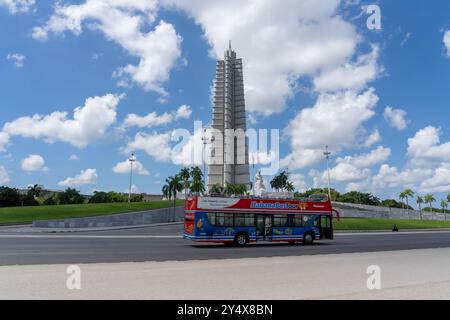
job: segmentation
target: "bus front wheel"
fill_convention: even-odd
[[[310,233],[306,233],[304,236],[303,240],[303,244],[308,245],[312,245],[314,242],[314,236]]]
[[[240,233],[236,235],[234,241],[235,246],[242,247],[246,246],[248,244],[249,240],[248,235],[244,233]]]

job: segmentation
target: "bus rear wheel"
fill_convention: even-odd
[[[314,238],[313,234],[309,233],[306,233],[304,236],[303,240],[303,244],[306,245],[312,245],[314,242]]]
[[[248,244],[249,240],[248,235],[244,233],[240,233],[236,235],[234,241],[235,246],[242,247],[246,246]]]

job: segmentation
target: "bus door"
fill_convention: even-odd
[[[320,222],[321,238],[326,239],[331,239],[331,241],[334,237],[333,227],[332,220],[332,216],[321,216],[320,218]]]
[[[256,223],[257,241],[270,241],[272,240],[273,220],[273,216],[271,215],[256,215]]]

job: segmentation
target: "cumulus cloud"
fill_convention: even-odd
[[[59,182],[58,185],[64,187],[74,187],[86,185],[92,185],[97,183],[98,176],[97,171],[96,169],[88,169],[86,170],[82,170],[79,175],[78,175],[74,177],[70,177],[64,180]]]
[[[0,165],[0,185],[8,184],[10,181],[9,175],[4,167],[5,166]]]
[[[170,133],[157,134],[159,133],[150,134],[142,132],[136,134],[133,140],[129,142],[123,151],[126,154],[139,150],[143,151],[153,158],[157,161],[162,162],[168,162],[171,158],[171,149],[170,145],[171,137]]]
[[[125,161],[117,163],[113,168],[113,172],[121,174],[129,174],[131,170],[131,166],[129,161],[125,159]],[[144,166],[141,162],[137,161],[136,160],[133,164],[133,172],[135,172],[140,175],[144,176],[148,176],[150,173]]]
[[[378,129],[377,129],[368,137],[367,138],[364,144],[366,147],[370,147],[375,144],[381,141],[382,138],[381,137],[380,133]]]
[[[391,149],[380,146],[369,153],[353,156],[347,156],[343,158],[339,158],[336,160],[337,164],[335,167],[330,169],[330,174],[332,182],[344,182],[348,183],[357,182],[364,180],[370,177],[372,167],[385,161],[391,156]],[[322,185],[327,181],[327,171],[319,172],[312,170],[311,175],[315,180],[314,184],[317,186]]]
[[[136,114],[128,114],[123,124],[123,127],[137,127],[142,128],[146,127],[149,128],[170,123],[175,120],[182,119],[187,119],[191,117],[192,111],[190,107],[191,106],[183,105],[176,110],[170,113],[167,112],[159,115],[155,112],[151,112],[145,116],[140,116]]]
[[[295,95],[297,80],[304,76],[313,76],[322,70],[331,70],[342,65],[354,55],[359,38],[354,26],[343,19],[338,13],[339,1],[333,0],[305,0],[301,1],[295,0],[274,1],[270,0],[242,0],[220,1],[188,0],[163,0],[162,4],[167,8],[174,8],[184,11],[202,27],[204,35],[211,47],[210,54],[215,59],[222,58],[230,39],[244,61],[244,67],[246,86],[246,103],[249,111],[268,115],[283,111],[287,100]]]
[[[321,94],[313,107],[302,109],[294,119],[289,124],[285,131],[286,135],[290,138],[292,153],[282,160],[282,166],[287,166],[291,169],[299,169],[312,165],[321,159],[323,155],[323,150],[328,144],[333,152],[339,152],[346,148],[354,146],[363,132],[362,125],[367,121],[373,117],[375,113],[373,109],[378,101],[378,98],[373,89],[369,89],[360,94],[352,91],[341,92],[330,94]]]
[[[45,171],[49,169],[45,167],[45,161],[43,157],[39,155],[29,155],[29,156],[22,160],[21,165],[22,170],[32,172],[41,171]]]
[[[365,88],[368,83],[376,79],[383,69],[378,65],[377,61],[379,53],[379,49],[377,45],[372,47],[372,52],[368,54],[359,56],[355,63],[348,62],[343,65],[333,69],[323,71],[318,76],[314,78],[314,86],[316,91],[333,91],[346,89],[359,90]]]
[[[421,166],[438,162],[446,162],[450,163],[450,142],[442,143],[441,145],[440,137],[441,133],[439,128],[429,126],[418,131],[413,138],[408,139],[408,155],[411,157],[414,164]]]
[[[73,154],[69,157],[69,161],[79,161],[80,159],[77,155]]]
[[[26,60],[26,56],[20,53],[11,53],[7,55],[6,59],[13,62],[16,67],[18,68],[22,68],[24,65]]]
[[[446,53],[449,58],[450,58],[450,30],[449,30],[445,33],[443,41],[446,48]]]
[[[391,107],[387,106],[384,111],[384,117],[391,127],[395,128],[400,131],[404,130],[407,128],[408,122],[406,119],[407,113],[405,110],[399,109],[395,109]]]
[[[73,119],[69,119],[67,112],[58,111],[47,115],[41,115],[37,114],[31,117],[23,117],[15,120],[4,125],[3,131],[11,136],[20,136],[26,138],[42,139],[48,143],[65,142],[79,148],[83,148],[92,143],[102,138],[107,130],[116,120],[116,108],[125,95],[118,95],[108,94],[104,96],[88,98],[85,102],[84,106],[75,108],[73,115]]]
[[[6,147],[9,143],[9,136],[8,134],[4,132],[0,132],[0,152],[4,152],[6,149]]]
[[[34,10],[35,8],[36,1],[34,0],[0,0],[0,7],[5,7],[11,14],[26,13],[27,13]]]
[[[182,105],[176,110],[175,114],[175,118],[178,119],[188,119],[191,117],[192,113],[191,107],[187,105]]]
[[[153,30],[145,31],[155,24],[158,10],[158,0],[87,0],[79,4],[63,4],[58,2],[55,6],[53,14],[44,25],[33,28],[33,38],[40,40],[47,40],[49,33],[60,34],[69,31],[78,36],[82,33],[85,27],[102,32],[108,40],[114,41],[124,49],[132,56],[140,59],[137,65],[129,64],[116,70],[113,75],[119,79],[119,85],[126,86],[136,84],[148,91],[157,92],[163,96],[168,95],[162,85],[169,79],[171,70],[175,67],[177,62],[181,55],[181,37],[177,34],[173,25],[161,20],[154,26]]]

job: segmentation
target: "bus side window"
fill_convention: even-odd
[[[254,214],[235,214],[235,226],[242,227],[250,227],[254,226]]]
[[[294,215],[292,218],[292,226],[295,227],[301,227],[303,226],[302,215]]]
[[[214,213],[207,213],[207,218],[210,225],[215,226],[216,224],[216,214]]]
[[[286,215],[274,215],[274,224],[272,224],[276,227],[287,227],[288,225],[288,216]]]

